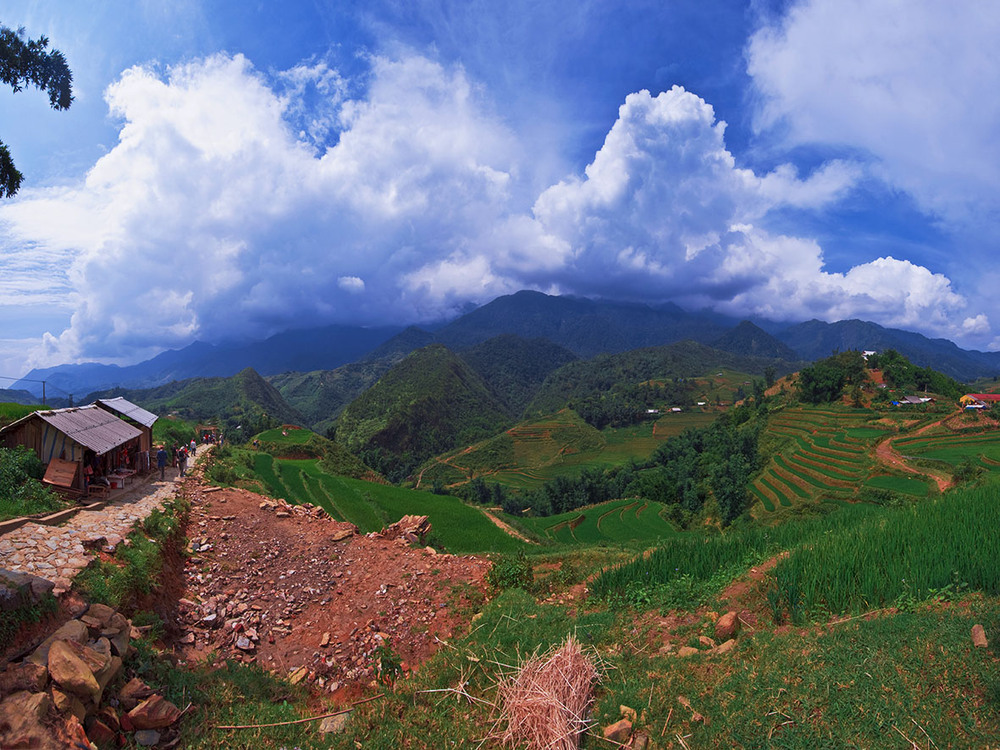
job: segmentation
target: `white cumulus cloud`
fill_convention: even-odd
[[[338,142],[317,155],[313,138],[301,138],[287,118],[293,97],[278,94],[244,57],[221,55],[160,71],[146,66],[129,69],[105,93],[111,113],[122,121],[118,144],[91,168],[82,186],[36,191],[1,209],[9,241],[56,253],[63,262],[45,269],[75,291],[77,301],[69,330],[47,339],[40,358],[65,362],[81,356],[130,359],[144,349],[183,345],[197,337],[258,336],[286,328],[327,322],[414,319],[442,313],[439,302],[417,289],[401,288],[401,277],[425,265],[427,259],[463,251],[491,224],[504,220],[515,165],[516,141],[486,108],[461,68],[448,68],[422,57],[372,61],[372,84],[363,99],[343,101],[338,78],[325,69],[294,71],[292,82],[319,81],[338,103]]]
[[[655,96],[644,90],[627,96],[602,146],[581,175],[572,175],[533,195],[532,146],[519,141],[485,93],[462,69],[413,54],[373,60],[365,92],[356,95],[337,72],[315,61],[270,80],[241,56],[220,55],[170,68],[136,67],[125,72],[105,93],[111,113],[121,121],[119,141],[76,186],[34,190],[0,208],[0,231],[20,253],[10,265],[24,294],[47,300],[38,284],[47,270],[74,312],[68,329],[46,336],[35,361],[52,363],[85,357],[129,361],[194,340],[266,335],[284,329],[333,322],[419,322],[523,288],[656,302],[669,299],[737,314],[757,313],[780,319],[862,317],[940,334],[988,335],[990,322],[953,289],[948,277],[892,257],[873,258],[840,274],[826,271],[821,247],[811,238],[772,234],[762,227],[769,212],[782,208],[817,210],[843,199],[861,175],[856,165],[836,160],[803,175],[785,164],[762,176],[738,165],[725,143],[725,127],[707,102],[678,86]],[[301,96],[326,97],[324,108],[301,108]]]
[[[803,0],[794,4],[784,17],[758,31],[748,47],[748,70],[760,95],[757,128],[781,127],[787,143],[833,144],[866,150],[876,159],[886,180],[912,194],[927,209],[959,221],[971,220],[986,207],[995,216],[999,207],[1000,173],[995,167],[1000,161],[1000,100],[994,93],[1000,89],[1000,14],[992,0],[945,3],[924,0],[902,3],[897,0]]]

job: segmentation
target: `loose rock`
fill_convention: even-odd
[[[740,629],[740,622],[736,611],[730,611],[721,616],[717,621],[715,625],[715,639],[719,642],[723,642],[735,638]]]
[[[984,628],[981,624],[977,624],[972,627],[971,635],[974,647],[983,648],[988,647],[988,640],[986,636]]]

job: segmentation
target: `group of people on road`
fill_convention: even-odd
[[[173,457],[172,464],[175,468],[179,468],[181,478],[186,476],[188,457],[196,455],[197,446],[196,442],[193,438],[188,445],[179,445],[175,443],[172,450]],[[159,468],[161,475],[161,480],[165,479],[165,469],[168,463],[169,457],[168,453],[164,445],[160,445],[156,454],[157,460],[157,468]]]

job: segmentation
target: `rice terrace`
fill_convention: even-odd
[[[571,725],[574,747],[888,747],[982,747],[1000,732],[1000,534],[1000,430],[992,409],[969,407],[957,381],[911,365],[899,355],[845,352],[796,369],[683,344],[564,364],[526,390],[513,389],[509,373],[492,382],[487,358],[468,356],[484,375],[441,346],[414,351],[322,434],[297,423],[279,390],[255,373],[128,395],[172,414],[159,417],[125,400],[107,402],[147,420],[153,444],[199,444],[194,476],[149,474],[136,488],[111,490],[113,504],[143,492],[170,498],[122,544],[111,545],[76,574],[70,596],[129,614],[141,660],[123,669],[108,690],[138,678],[172,705],[191,702],[191,715],[158,730],[161,741],[191,747],[376,747],[507,746],[541,748]],[[26,477],[0,508],[17,528],[29,507],[60,517],[78,507],[71,487],[50,494],[29,451],[4,449],[7,475]],[[63,621],[68,604],[44,598],[3,623],[7,659],[32,648],[35,629]],[[67,420],[77,411],[4,405],[2,434],[19,435],[37,419]],[[585,693],[569,714],[560,713],[569,692],[542,710],[525,698],[542,689]],[[23,543],[0,536],[0,551],[37,561]],[[520,420],[497,398],[505,390],[518,394]],[[484,411],[508,422],[480,437]],[[412,468],[394,482],[374,467]],[[260,428],[229,441],[220,437],[254,423]],[[128,744],[133,730],[108,730]],[[576,675],[553,676],[556,663]],[[525,345],[505,338],[499,350]]]

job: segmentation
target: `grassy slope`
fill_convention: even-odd
[[[156,414],[169,415],[196,422],[220,419],[241,423],[243,430],[252,431],[255,425],[263,421],[301,425],[307,423],[303,416],[286,403],[279,392],[252,369],[248,368],[229,378],[198,378],[173,382],[157,388],[138,390],[120,390],[91,394],[95,397],[122,396]]]
[[[637,609],[610,609],[598,601],[572,607],[538,603],[546,592],[509,591],[491,600],[469,634],[455,638],[427,664],[383,698],[356,708],[344,734],[321,738],[310,731],[283,727],[255,732],[254,747],[377,747],[433,748],[477,742],[489,733],[496,680],[524,655],[548,647],[572,633],[599,655],[603,676],[591,716],[599,728],[619,719],[621,704],[641,713],[637,727],[652,735],[658,747],[919,747],[988,747],[1000,733],[1000,660],[997,649],[973,649],[968,635],[973,623],[984,623],[992,643],[1000,642],[1000,578],[996,566],[996,484],[899,509],[849,505],[825,518],[789,522],[775,529],[732,529],[722,535],[674,534],[662,549],[676,555],[677,562],[639,555],[636,560],[689,573],[718,586],[780,549],[793,550],[786,566],[774,571],[778,587],[800,575],[799,590],[818,597],[818,605],[802,606],[802,615],[819,623],[775,629],[760,598],[754,606],[761,620],[740,634],[735,651],[726,656],[697,655],[684,660],[660,651],[663,621],[674,623],[668,637],[676,648],[711,632],[708,617],[661,618],[659,589],[637,570],[648,597],[635,599]],[[241,683],[240,675],[227,674],[220,688],[198,706],[199,720],[187,723],[187,747],[216,747],[220,736],[206,727],[238,713],[237,706],[269,701],[274,688]],[[452,500],[353,480],[335,480],[336,492],[362,499],[388,517]],[[597,520],[577,523],[572,531],[594,543],[594,530],[616,534],[650,511],[634,501],[618,501],[594,510]],[[864,611],[898,601],[906,608],[827,626],[834,593],[838,611]],[[310,462],[278,460],[275,475],[297,472],[304,492],[309,492]],[[962,582],[992,593],[970,597],[952,587],[954,569]],[[301,701],[287,719],[322,711]],[[564,566],[601,548],[589,547],[563,557]],[[913,607],[913,600],[933,594],[946,603]],[[473,538],[481,532],[461,521],[453,532]],[[705,588],[707,607],[718,611],[717,589]],[[726,540],[756,533],[749,548]],[[202,675],[205,684],[218,685],[219,676]],[[833,439],[823,448],[846,451]],[[588,737],[583,747],[598,747],[599,741]],[[719,569],[730,569],[727,579],[719,580]],[[890,587],[871,590],[874,581]],[[695,721],[693,710],[709,720]],[[685,710],[680,695],[693,707]]]
[[[705,378],[704,373],[750,373],[762,375],[766,367],[778,365],[780,371],[785,372],[784,362],[729,354],[689,341],[666,346],[641,349],[613,355],[600,355],[591,359],[569,363],[551,374],[526,410],[527,416],[551,413],[564,407],[567,403],[605,395],[620,387],[644,383],[670,383],[679,387],[691,404],[708,396],[712,399],[732,402],[733,388],[724,392],[713,389],[713,378]],[[741,385],[751,380],[749,375],[741,375],[738,380],[731,380],[726,385]],[[673,383],[678,377],[686,382]]]
[[[287,402],[303,414],[311,426],[319,432],[325,432],[344,408],[355,398],[379,379],[398,359],[387,359],[352,363],[332,370],[301,373],[295,372],[271,376],[267,379],[280,392]]]
[[[0,403],[0,427],[4,426],[24,417],[35,411],[46,409],[50,409],[51,407],[39,405],[25,405],[17,403]]]
[[[324,473],[315,459],[276,459],[265,453],[255,455],[255,473],[273,496],[295,503],[309,502],[323,507],[334,516],[355,523],[363,533],[376,531],[408,514],[427,515],[431,521],[433,537],[449,551],[458,554],[472,552],[513,552],[526,546],[502,531],[480,510],[466,505],[454,497],[444,496]]]

